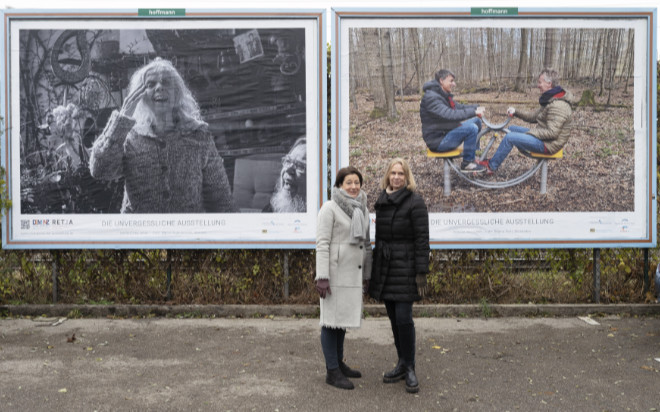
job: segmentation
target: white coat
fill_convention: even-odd
[[[320,325],[331,328],[353,328],[360,327],[363,307],[362,298],[362,281],[370,279],[371,274],[372,252],[369,235],[369,215],[366,207],[362,210],[366,217],[366,224],[364,241],[357,244],[351,244],[350,228],[351,220],[335,201],[331,200],[323,204],[318,216],[316,242],[316,280],[323,279],[329,279],[331,293],[320,299]]]

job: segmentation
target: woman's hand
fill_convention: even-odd
[[[416,282],[418,290],[419,295],[423,298],[426,294],[427,290],[427,278],[425,274],[420,274],[416,275]]]
[[[123,116],[132,117],[138,104],[142,98],[145,94],[146,90],[146,86],[143,84],[126,97],[124,101],[120,112]]]
[[[331,292],[329,283],[329,279],[320,279],[316,281],[316,288],[320,296],[323,300],[326,296],[331,294]]]

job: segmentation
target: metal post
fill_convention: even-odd
[[[593,299],[594,303],[600,303],[600,287],[601,283],[600,274],[600,249],[596,247],[593,251],[593,285],[594,289],[593,294]]]
[[[167,274],[166,285],[167,289],[166,300],[168,301],[172,299],[171,291],[172,269],[171,256],[171,252],[172,251],[168,250],[166,251],[167,257]]]
[[[450,166],[449,162],[453,161],[449,158],[444,158],[443,161],[444,193],[443,193],[445,197],[450,196],[451,194]]]
[[[284,290],[283,292],[285,301],[286,300],[288,300],[289,296],[289,252],[285,250],[283,258],[283,268],[284,286]]]
[[[644,283],[643,292],[645,293],[649,291],[650,284],[649,271],[649,250],[648,248],[644,248],[644,277],[643,275]]]
[[[58,300],[58,269],[59,251],[53,251],[52,254],[52,298],[53,304],[56,304]]]
[[[546,194],[547,188],[548,163],[548,159],[542,159],[541,177],[540,190],[540,194]]]

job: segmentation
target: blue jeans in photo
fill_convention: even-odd
[[[510,132],[506,134],[493,156],[489,161],[489,168],[494,171],[498,169],[501,164],[510,152],[514,146],[520,149],[528,152],[545,153],[545,147],[544,142],[535,137],[526,133],[530,129],[520,126],[511,126],[508,128]]]
[[[468,162],[473,162],[475,158],[475,154],[477,142],[477,136],[481,128],[481,121],[478,117],[474,117],[463,122],[460,126],[449,131],[438,146],[435,151],[440,152],[444,152],[452,150],[456,148],[463,142],[463,161]]]

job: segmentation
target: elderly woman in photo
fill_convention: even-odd
[[[234,211],[229,183],[224,167],[206,123],[202,120],[198,104],[176,69],[169,61],[157,58],[134,73],[131,79],[127,96],[120,111],[114,111],[103,132],[93,145],[90,161],[90,172],[93,177],[104,180],[126,179],[121,213],[218,213]]]
[[[346,328],[356,328],[361,326],[362,306],[362,295],[368,286],[371,272],[371,249],[369,231],[369,217],[366,194],[361,190],[363,182],[362,174],[354,167],[350,166],[338,170],[330,201],[324,203],[318,215],[316,243],[316,288],[320,296],[320,310],[321,342],[326,364],[326,383],[341,389],[353,389],[355,385],[347,378],[361,378],[361,373],[344,364],[343,357]]]

